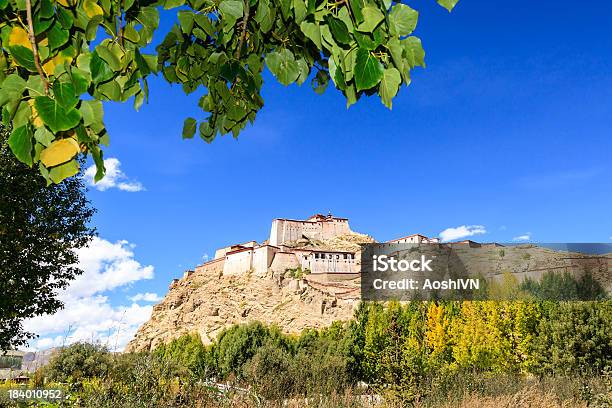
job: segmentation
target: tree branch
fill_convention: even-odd
[[[250,15],[250,0],[245,0],[245,14],[243,20],[241,36],[236,54],[236,59],[240,59],[242,48],[243,48],[246,37],[248,20]]]
[[[45,90],[45,94],[48,94],[49,88],[49,83],[47,79],[41,66],[37,46],[33,24],[32,11],[32,7],[31,0],[26,0],[26,15],[28,26],[28,35],[32,48],[33,55],[36,68],[43,82]]]

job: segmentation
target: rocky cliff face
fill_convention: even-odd
[[[358,301],[358,281],[338,283],[329,287],[307,279],[275,277],[258,277],[250,275],[234,276],[228,277],[195,272],[172,285],[164,300],[155,306],[150,320],[140,327],[134,339],[128,344],[126,351],[151,350],[161,343],[165,343],[184,334],[198,332],[205,344],[214,341],[223,328],[236,324],[257,321],[278,325],[285,333],[298,333],[305,328],[315,328],[329,326],[333,321],[350,319]]]

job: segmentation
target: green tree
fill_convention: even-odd
[[[221,333],[218,338],[213,351],[216,362],[220,375],[224,378],[232,374],[240,379],[243,375],[243,367],[256,353],[265,343],[269,342],[280,345],[284,348],[289,348],[287,341],[278,328],[274,327],[267,327],[259,322],[254,322],[246,324],[233,326]]]
[[[53,381],[74,383],[82,381],[83,379],[97,377],[104,377],[111,371],[113,362],[110,354],[107,348],[101,345],[82,342],[78,342],[61,349],[56,355],[52,357],[48,365],[44,367],[46,375]]]
[[[45,180],[34,170],[15,159],[7,144],[8,130],[0,124],[0,349],[6,349],[22,345],[35,334],[25,332],[22,325],[23,319],[47,313],[53,313],[63,306],[57,295],[57,291],[63,288],[82,271],[75,265],[77,261],[76,249],[85,246],[95,232],[88,224],[94,212],[84,194],[85,188],[81,177],[68,178],[63,184],[47,186]]]
[[[538,329],[539,334],[534,340],[534,358],[538,361],[534,371],[541,373],[568,374],[573,373],[599,374],[607,367],[611,366],[612,360],[612,300],[594,302],[547,302],[546,308],[547,312],[545,318],[540,321]]]
[[[592,274],[587,272],[578,279],[569,272],[559,273],[548,271],[542,277],[539,281],[529,278],[525,279],[520,285],[521,290],[539,300],[553,300],[557,301],[572,300],[598,300],[605,299],[607,295],[606,292],[599,283],[593,278]]]
[[[199,335],[195,333],[185,335],[173,340],[167,344],[161,345],[155,349],[154,353],[158,355],[162,358],[178,364],[188,369],[193,377],[207,379],[215,374],[216,368],[210,348],[204,346]]]
[[[199,122],[193,117],[184,121],[183,138],[192,138],[196,132],[208,143],[219,134],[238,134],[255,116],[264,103],[261,94],[264,65],[284,85],[301,84],[311,77],[314,90],[321,94],[331,80],[350,106],[361,97],[377,94],[389,109],[401,85],[409,85],[411,69],[425,66],[424,51],[419,38],[414,35],[419,13],[407,5],[391,0],[104,0],[0,0],[0,102],[2,121],[14,127],[9,142],[14,155],[29,166],[36,165],[48,180],[58,182],[78,172],[78,152],[84,151],[92,155],[98,169],[96,180],[104,176],[102,145],[108,145],[109,139],[103,120],[102,101],[133,101],[137,110],[148,97],[148,76],[159,73],[169,82],[180,84],[187,94],[199,90],[203,116]],[[151,42],[159,23],[159,7],[177,10],[177,22],[152,55],[143,51]],[[436,0],[450,11],[459,0]]]

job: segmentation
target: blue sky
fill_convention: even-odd
[[[118,159],[127,182],[140,183],[145,189],[130,193],[113,187],[102,191],[92,188],[88,195],[98,212],[94,220],[101,239],[127,251],[122,259],[136,262],[139,278],[97,291],[114,311],[137,304],[144,315],[151,305],[127,299],[138,293],[165,294],[170,280],[214,253],[215,248],[237,242],[267,239],[272,217],[299,218],[326,211],[349,218],[352,228],[383,241],[416,232],[434,236],[449,228],[478,226],[487,233],[473,236],[475,240],[505,242],[521,236],[540,242],[609,242],[612,237],[612,182],[610,161],[612,148],[612,36],[608,25],[612,5],[603,1],[589,2],[589,7],[567,2],[518,2],[461,1],[451,15],[430,0],[408,3],[421,12],[416,34],[423,39],[428,67],[414,71],[412,85],[401,89],[391,112],[375,97],[363,99],[347,111],[342,95],[331,87],[322,97],[315,94],[308,85],[283,87],[267,72],[263,92],[266,103],[255,124],[245,130],[237,140],[227,135],[208,145],[199,139],[181,141],[182,122],[188,116],[203,117],[196,104],[201,91],[186,97],[178,86],[170,87],[161,77],[150,79],[150,102],[136,113],[129,104],[106,104],[105,120],[112,140],[105,157]],[[170,12],[163,15],[157,43],[174,21]],[[50,338],[58,334],[49,330],[44,335]],[[141,272],[151,266],[154,274]],[[113,264],[107,260],[99,268]]]

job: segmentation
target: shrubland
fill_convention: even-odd
[[[513,406],[610,406],[612,393],[612,300],[592,302],[498,301],[415,301],[407,303],[361,303],[350,322],[338,322],[323,330],[306,330],[298,335],[283,334],[279,328],[266,326],[258,322],[233,326],[222,332],[213,344],[204,345],[197,334],[184,335],[147,353],[112,354],[100,345],[74,344],[63,349],[34,377],[40,382],[46,377],[47,385],[62,383],[68,387],[72,398],[68,404],[84,407],[117,407],[310,406],[386,406],[393,407],[416,406],[498,406],[514,400]]]

